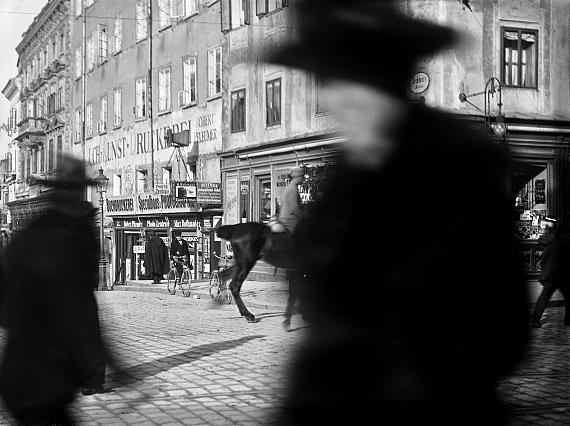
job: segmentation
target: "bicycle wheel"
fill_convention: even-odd
[[[167,278],[167,286],[168,292],[172,295],[174,295],[176,291],[176,278],[177,276],[176,271],[173,267],[168,273]]]
[[[182,274],[182,276],[179,285],[180,285],[180,289],[185,297],[188,297],[190,294],[190,276],[189,271],[185,269]]]
[[[212,299],[216,301],[218,300],[220,292],[220,282],[219,278],[218,271],[213,271],[210,279],[209,286],[209,293]]]

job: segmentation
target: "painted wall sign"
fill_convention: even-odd
[[[410,91],[413,93],[418,94],[422,93],[428,89],[430,81],[429,77],[426,73],[422,72],[417,72],[419,73],[414,74],[410,80]]]

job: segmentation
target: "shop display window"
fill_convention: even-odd
[[[548,208],[548,192],[549,186],[547,168],[546,164],[517,163],[514,168],[513,175],[513,185],[514,205],[518,215],[517,219],[516,228],[517,238],[525,240],[537,240],[545,231],[545,224],[543,220],[549,213]]]

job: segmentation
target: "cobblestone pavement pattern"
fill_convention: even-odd
[[[235,305],[220,306],[203,299],[198,300],[160,294],[129,292],[99,292],[98,297],[101,320],[107,341],[126,370],[128,380],[114,381],[112,370],[107,373],[107,386],[113,390],[107,393],[88,396],[79,395],[73,411],[81,425],[131,425],[140,424],[181,425],[254,425],[267,424],[274,415],[286,385],[287,363],[304,331],[303,324],[297,324],[297,330],[288,333],[281,328],[283,310],[276,309],[251,309],[260,321],[249,325],[239,314]],[[1,424],[9,424],[8,413],[3,408],[0,412]]]
[[[570,425],[570,328],[563,325],[564,308],[560,307],[548,308],[543,319],[543,326],[539,329],[531,328],[531,343],[525,358],[514,374],[502,381],[498,389],[511,410],[511,420],[508,426],[557,426]]]
[[[152,293],[115,291],[97,293],[103,327],[116,357],[124,366],[128,380],[117,381],[112,371],[108,372],[108,393],[87,396],[79,395],[73,408],[80,425],[265,425],[273,418],[285,391],[289,360],[305,330],[297,316],[293,320],[293,332],[287,333],[280,327],[286,298],[283,293],[282,307],[251,308],[260,321],[250,325],[238,315],[236,305],[214,305],[206,299],[196,299]],[[570,425],[570,328],[562,325],[563,307],[547,309],[542,329],[532,329],[531,344],[527,355],[515,373],[501,382],[497,388],[512,412],[510,426],[551,426]],[[8,413],[0,405],[0,424],[9,424]],[[0,342],[5,337],[0,331]]]

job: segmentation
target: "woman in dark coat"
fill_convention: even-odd
[[[145,272],[153,277],[153,283],[160,283],[164,274],[168,273],[169,269],[169,261],[168,250],[164,242],[154,231],[149,231],[149,239],[146,244],[144,259]]]
[[[79,388],[99,377],[103,380],[106,357],[100,330],[97,305],[93,292],[98,283],[98,261],[99,255],[94,222],[94,210],[90,203],[82,201],[83,188],[96,182],[85,178],[83,161],[64,156],[57,181],[43,181],[46,185],[56,187],[51,193],[51,208],[44,214],[30,223],[28,227],[16,233],[6,252],[4,266],[5,286],[2,304],[2,324],[6,328],[8,338],[0,369],[0,392],[5,403],[16,421],[28,425],[73,424],[67,409]]]

